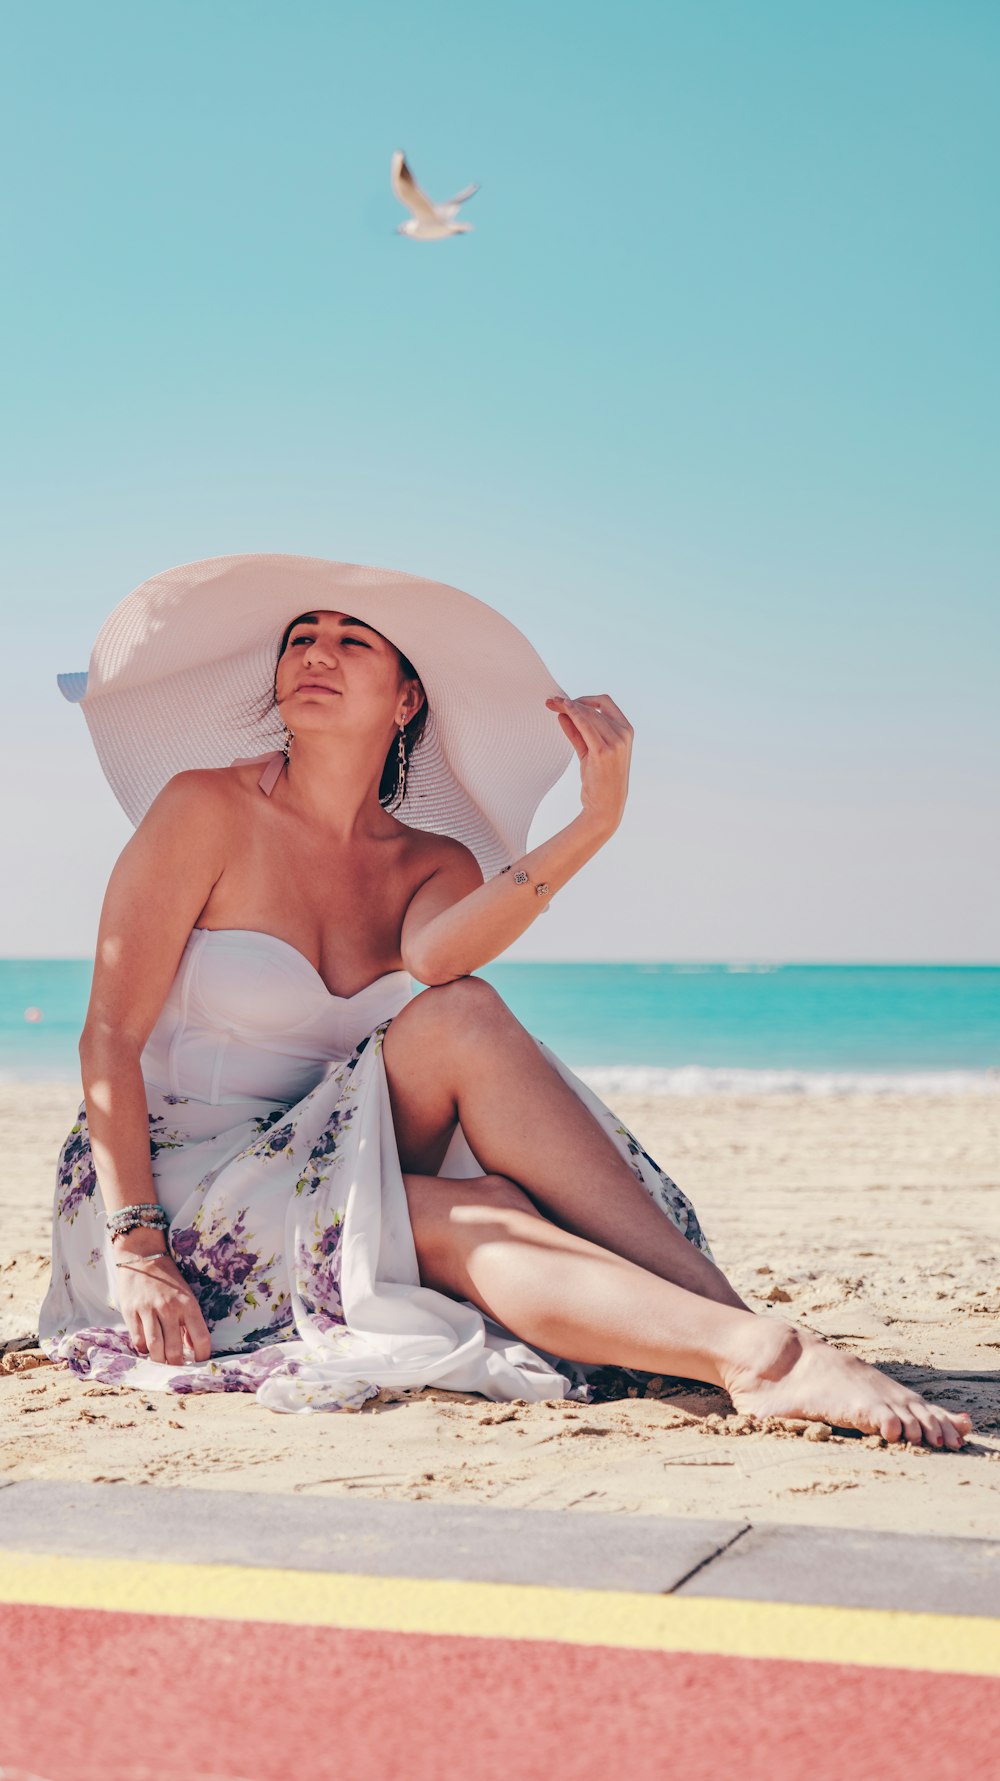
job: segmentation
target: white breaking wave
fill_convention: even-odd
[[[749,1096],[774,1094],[829,1095],[853,1092],[884,1094],[1000,1094],[1000,1067],[957,1070],[845,1071],[733,1067],[625,1065],[570,1066],[574,1073],[604,1100],[618,1095],[695,1097],[710,1096]],[[0,1086],[23,1082],[57,1086],[72,1081],[79,1087],[79,1061],[75,1054],[30,1061],[6,1059],[0,1066]]]
[[[688,1096],[785,1094],[828,1095],[848,1092],[926,1094],[1000,1093],[1000,1069],[877,1072],[732,1068],[713,1068],[695,1065],[671,1068],[639,1065],[635,1066],[572,1066],[575,1074],[603,1099],[616,1095]]]

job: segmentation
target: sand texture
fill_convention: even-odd
[[[60,1367],[32,1365],[38,1306],[47,1284],[55,1157],[78,1106],[74,1086],[63,1084],[0,1087],[0,1351],[0,1480],[47,1477],[336,1495],[348,1493],[533,1507],[725,1517],[993,1536],[1000,1526],[1000,1095],[775,1095],[756,1098],[616,1098],[614,1111],[692,1196],[722,1266],[755,1308],[777,1311],[857,1352],[946,1406],[971,1412],[977,1434],[955,1455],[825,1432],[745,1431],[722,1393],[669,1380],[631,1397],[624,1375],[608,1376],[615,1396],[592,1405],[505,1405],[433,1389],[407,1399],[385,1393],[357,1413],[281,1417],[242,1394],[172,1397],[128,1387],[88,1386]]]

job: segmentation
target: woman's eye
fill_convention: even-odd
[[[301,644],[310,643],[315,641],[315,636],[305,633],[296,636],[292,639],[289,647],[295,647]],[[340,640],[345,643],[352,643],[356,645],[367,649],[372,647],[361,639],[350,637],[345,637]]]

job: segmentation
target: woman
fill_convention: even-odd
[[[101,917],[91,999],[80,1047],[85,1103],[58,1161],[51,1283],[39,1318],[42,1347],[80,1375],[172,1390],[248,1389],[273,1410],[316,1411],[358,1405],[386,1384],[413,1390],[430,1383],[498,1398],[587,1397],[587,1370],[606,1363],[712,1382],[747,1413],[801,1416],[956,1450],[972,1424],[778,1318],[753,1314],[717,1268],[689,1201],[603,1103],[521,1024],[475,969],[504,951],[618,828],[625,805],[633,730],[610,695],[565,698],[523,636],[489,607],[441,584],[312,558],[213,558],[146,582],[113,613],[96,644],[83,705],[110,783],[139,826],[112,873]],[[568,741],[580,762],[581,813],[528,855],[520,851],[540,795],[554,779]],[[265,733],[280,714],[284,747],[232,761],[233,740]],[[521,856],[486,874],[513,835]],[[175,767],[189,759],[229,758],[231,765]]]

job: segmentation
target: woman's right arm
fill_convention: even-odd
[[[101,914],[91,994],[79,1050],[92,1154],[105,1210],[109,1213],[130,1202],[155,1200],[146,1096],[140,1061],[142,1050],[162,1009],[187,940],[225,864],[232,804],[217,772],[199,770],[178,774],[163,788],[118,859],[108,885]],[[207,1330],[192,1296],[171,1259],[117,1269],[122,1309],[135,1344],[155,1358],[179,1363],[184,1359],[180,1332],[185,1304],[196,1358],[207,1358],[210,1348]],[[115,1256],[146,1255],[164,1248],[163,1231],[138,1227],[114,1241]]]

